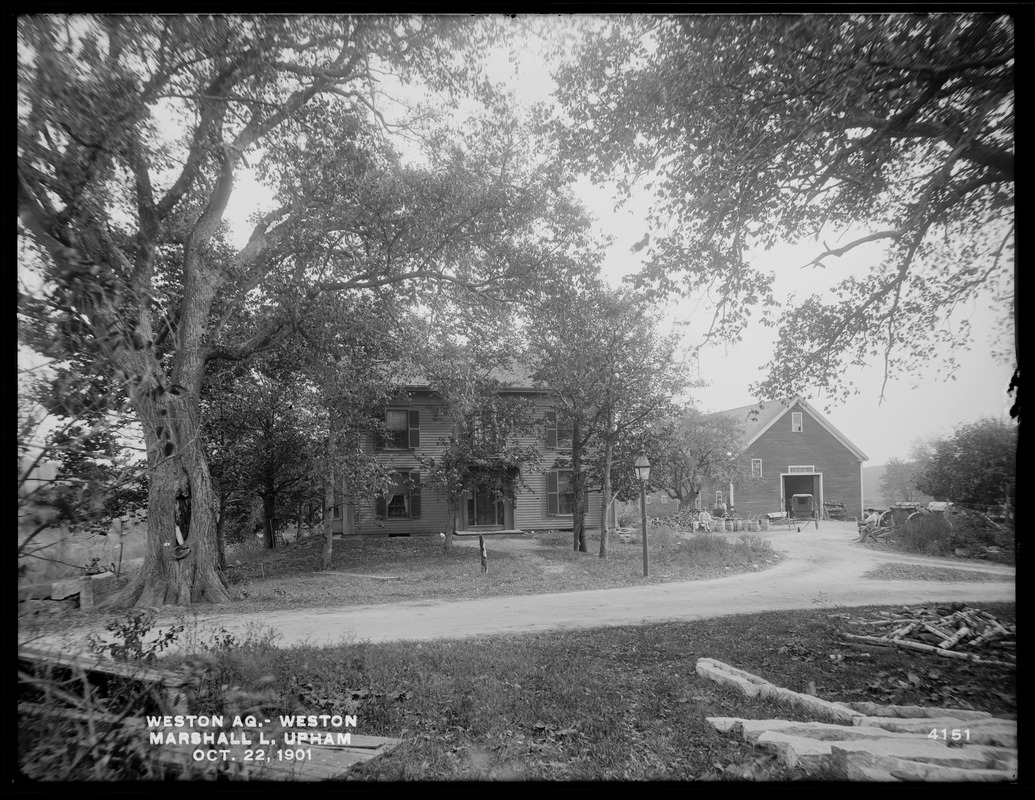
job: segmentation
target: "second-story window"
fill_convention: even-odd
[[[792,412],[792,432],[803,432],[803,416],[801,412]]]
[[[570,422],[559,420],[558,413],[554,411],[548,411],[546,414],[546,442],[547,448],[554,449],[572,449],[572,431]]]
[[[751,472],[753,477],[762,478],[762,459],[751,459]]]
[[[420,411],[404,409],[387,409],[385,418],[386,430],[381,449],[412,449],[420,446],[419,430],[420,426]]]

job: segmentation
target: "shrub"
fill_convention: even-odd
[[[691,555],[725,553],[729,547],[729,543],[724,537],[707,533],[696,533],[685,538],[685,547],[687,552]]]
[[[955,516],[953,520],[953,527],[950,539],[952,548],[960,548],[970,551],[976,551],[983,547],[998,547],[1006,554],[1012,556],[1015,545],[1015,538],[1013,530],[1007,527],[997,527],[982,515],[969,513]]]
[[[640,525],[641,519],[640,509],[638,503],[619,503],[617,507],[617,523],[619,527],[635,527]]]
[[[953,528],[943,514],[932,513],[915,515],[898,528],[896,539],[901,549],[929,555],[949,555],[952,551],[952,538]]]
[[[184,629],[184,625],[173,625],[166,631],[159,630],[153,640],[147,641],[158,615],[152,608],[131,609],[120,616],[111,617],[104,628],[114,635],[115,641],[110,643],[105,642],[98,636],[92,634],[87,638],[89,650],[99,657],[109,657],[118,662],[136,661],[152,662],[157,658],[157,654],[172,645]]]

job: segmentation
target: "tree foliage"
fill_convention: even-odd
[[[40,16],[19,19],[18,202],[20,229],[46,256],[40,312],[95,340],[99,356],[96,373],[122,384],[143,431],[149,467],[148,547],[143,571],[114,602],[146,604],[220,602],[229,596],[216,568],[216,499],[199,432],[201,396],[207,368],[214,360],[243,361],[296,331],[319,297],[330,293],[418,302],[439,285],[471,293],[503,292],[550,274],[544,265],[579,224],[549,167],[535,161],[517,130],[491,132],[489,123],[458,140],[451,130],[419,138],[420,156],[404,160],[381,133],[396,123],[385,115],[383,84],[420,78],[430,87],[487,98],[474,61],[458,54],[478,42],[478,27],[458,17],[326,16]],[[236,184],[249,166],[275,195],[273,209],[256,208],[251,235],[243,245],[230,244],[224,221]],[[187,547],[174,549],[177,513],[185,508]]]
[[[574,287],[542,304],[530,317],[527,358],[533,379],[558,402],[558,423],[572,430],[571,454],[560,457],[553,467],[572,469],[574,550],[586,552],[584,527],[585,495],[591,485],[600,484],[602,509],[600,557],[607,557],[607,511],[613,499],[612,471],[617,453],[623,460],[622,469],[631,473],[633,460],[643,445],[639,441],[654,422],[666,414],[689,384],[677,354],[677,337],[663,334],[653,307],[640,296],[587,283],[586,289]]]
[[[917,489],[938,499],[963,504],[988,505],[1012,502],[1012,498],[1016,498],[1016,468],[1018,432],[1017,426],[1011,422],[991,418],[958,426],[951,437],[934,442],[931,459],[916,478]]]
[[[776,354],[758,392],[768,398],[820,387],[836,397],[849,394],[846,365],[884,362],[886,379],[971,341],[968,324],[952,312],[980,295],[991,298],[1007,318],[1012,297],[1014,145],[1014,22],[1004,15],[954,14],[712,15],[613,17],[601,24],[559,76],[566,153],[599,178],[614,179],[627,191],[639,182],[655,196],[646,267],[638,282],[660,291],[707,292],[718,301],[710,333],[738,338],[752,312],[774,315],[773,275],[756,268],[754,250],[811,238],[817,242],[811,268],[836,271],[838,258],[857,249],[872,260],[869,273],[843,276],[827,297],[813,295],[780,312]]]
[[[921,493],[917,487],[917,479],[922,467],[916,462],[910,462],[895,458],[889,458],[886,464],[880,482],[880,490],[885,503],[889,504],[897,502],[925,502],[933,498]]]
[[[724,415],[704,415],[694,409],[686,409],[678,415],[664,420],[655,430],[656,449],[652,459],[651,484],[678,501],[680,510],[692,507],[704,486],[708,484],[741,483],[748,478],[737,466],[741,447],[742,431],[736,421]]]
[[[227,501],[233,493],[253,498],[261,505],[266,548],[275,548],[279,524],[303,503],[315,503],[322,509],[324,476],[320,475],[321,455],[328,436],[326,418],[316,388],[296,375],[265,373],[258,367],[227,383],[218,397],[207,404],[204,429],[210,465],[220,493]],[[224,516],[229,510],[226,503],[221,511]]]

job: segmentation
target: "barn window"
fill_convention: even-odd
[[[762,478],[762,459],[751,459],[751,471],[752,477]]]
[[[803,414],[800,412],[792,412],[792,432],[803,432]]]

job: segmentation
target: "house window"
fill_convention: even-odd
[[[720,491],[716,491],[715,496],[715,505],[717,506],[722,504],[723,500],[723,494],[721,490]]]
[[[572,433],[570,422],[559,422],[557,412],[549,410],[546,414],[546,437],[547,447],[551,449],[572,449]]]
[[[504,525],[504,503],[498,492],[485,483],[479,483],[470,494],[467,503],[467,519],[468,525],[476,526],[487,525]]]
[[[395,473],[391,483],[387,488],[385,493],[377,498],[376,505],[376,514],[379,519],[419,519],[421,514],[420,486],[421,484],[419,471]]]
[[[792,412],[792,432],[803,432],[803,414],[800,412]]]
[[[334,488],[333,493],[333,505],[331,511],[331,515],[332,519],[342,519],[342,506],[344,502],[343,494],[339,488]]]
[[[752,477],[762,478],[762,459],[751,459],[751,471]]]
[[[387,409],[385,420],[386,432],[382,444],[382,449],[412,449],[420,446],[419,430],[420,424],[420,415],[418,410],[396,409]]]
[[[801,474],[813,473],[816,471],[814,465],[790,465],[788,468],[788,473],[803,473]]]
[[[553,470],[547,473],[547,515],[552,516],[572,515],[574,494],[571,484],[572,470]]]

